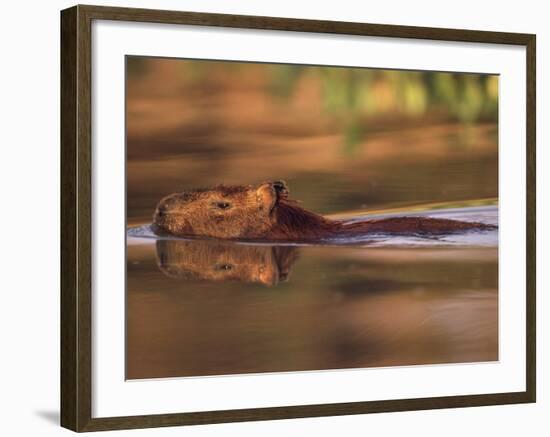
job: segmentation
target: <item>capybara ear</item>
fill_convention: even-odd
[[[274,264],[265,267],[259,271],[258,276],[258,282],[270,287],[277,285],[279,276],[277,266]]]
[[[283,196],[287,196],[289,192],[288,185],[284,180],[273,181],[272,184],[273,187],[277,193],[278,194]]]
[[[272,182],[267,182],[260,184],[256,190],[256,195],[260,204],[264,210],[270,212],[275,205],[278,199],[278,195],[276,190]]]

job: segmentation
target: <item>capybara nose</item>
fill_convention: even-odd
[[[157,210],[157,215],[160,217],[164,216],[166,213],[168,208],[167,207],[165,203],[158,205]]]
[[[276,181],[272,182],[272,185],[276,192],[279,193],[284,193],[288,192],[288,190],[286,182],[282,180],[278,180],[280,181]]]

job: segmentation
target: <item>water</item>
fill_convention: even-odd
[[[389,366],[490,361],[498,360],[498,231],[472,232],[437,237],[379,235],[344,241],[333,241],[323,245],[293,245],[156,238],[146,224],[128,230],[127,347],[127,375],[129,379]],[[394,215],[425,215],[498,224],[498,207],[482,206],[371,214],[355,214],[346,218],[353,219]]]
[[[498,224],[498,79],[447,76],[449,88],[433,75],[414,72],[354,73],[355,81],[342,69],[336,78],[303,67],[285,93],[274,93],[273,85],[286,83],[273,72],[291,72],[292,68],[249,63],[236,64],[128,57],[126,107],[128,256],[127,261],[127,378],[147,378],[488,361],[498,360],[498,231],[474,232],[433,237],[372,235],[351,239],[326,241],[323,245],[292,245],[155,238],[148,226],[157,202],[166,194],[218,184],[250,184],[283,179],[289,184],[291,198],[302,201],[303,208],[340,219],[355,220],[387,215],[426,215]],[[439,90],[445,92],[426,100],[410,99]],[[356,105],[346,106],[340,97],[353,94]],[[466,107],[479,109],[479,117],[470,117]],[[455,109],[469,121],[460,122]]]

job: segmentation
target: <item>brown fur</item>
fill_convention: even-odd
[[[160,201],[154,214],[153,228],[158,235],[166,234],[180,236],[197,236],[221,239],[252,239],[298,241],[317,241],[331,238],[380,233],[408,235],[417,234],[429,234],[434,235],[473,230],[495,229],[496,226],[480,223],[424,217],[399,217],[367,220],[353,223],[329,219],[301,208],[296,202],[288,198],[288,187],[283,181],[268,182],[255,186],[228,186],[220,185],[209,189],[197,190],[170,195]]]

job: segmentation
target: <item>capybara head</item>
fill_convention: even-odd
[[[255,238],[264,236],[272,227],[276,219],[274,209],[280,200],[288,198],[288,189],[285,181],[275,181],[253,185],[231,186],[219,185],[212,188],[187,191],[170,195],[162,199],[157,206],[154,215],[154,228],[157,233],[165,233],[181,236],[200,236],[224,239]]]

